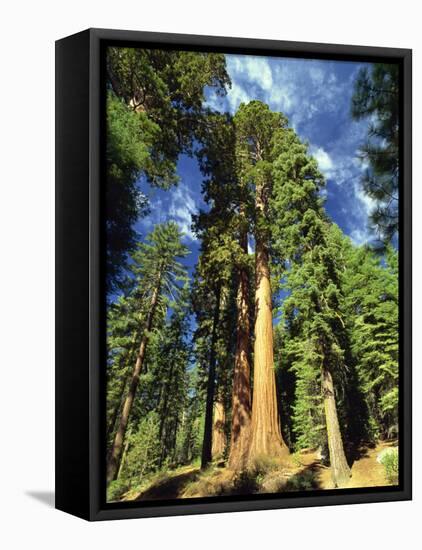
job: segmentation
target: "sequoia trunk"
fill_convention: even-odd
[[[265,183],[257,183],[255,204],[257,229],[255,233],[256,249],[255,267],[256,271],[255,314],[254,372],[253,401],[252,409],[251,438],[249,457],[251,463],[258,457],[264,455],[275,457],[281,457],[288,454],[288,449],[282,438],[280,427],[277,401],[273,349],[272,300],[269,265],[268,234],[265,228],[266,202],[267,189]]]
[[[224,454],[227,442],[225,430],[226,417],[225,412],[224,404],[222,400],[218,399],[215,401],[214,412],[213,428],[212,437],[212,459],[214,460],[222,458]]]
[[[160,276],[157,285],[152,293],[151,302],[144,333],[142,337],[137,358],[126,398],[123,407],[119,423],[110,453],[107,468],[107,483],[116,479],[121,458],[123,445],[129,418],[139,381],[139,379],[144,361],[148,340],[148,335],[152,328],[153,320],[158,300],[160,284]]]
[[[333,481],[336,487],[342,487],[350,480],[351,472],[346,460],[338,419],[337,410],[335,399],[332,375],[328,369],[323,368],[322,377],[322,385],[326,423],[331,470]]]
[[[242,267],[240,271],[237,298],[237,337],[233,380],[232,401],[232,417],[230,451],[228,462],[228,467],[233,470],[243,470],[246,466],[250,441],[251,407],[250,368],[250,332],[249,309],[249,279],[246,267]],[[240,244],[244,252],[247,253],[247,236],[246,232],[242,235]]]

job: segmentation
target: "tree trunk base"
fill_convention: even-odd
[[[253,467],[257,461],[268,459],[273,459],[283,461],[281,462],[289,461],[290,453],[289,448],[285,445],[283,441],[276,439],[277,440],[267,441],[265,445],[254,445],[254,442],[252,441],[247,460],[247,464],[248,468]]]
[[[341,488],[347,486],[350,480],[351,476],[351,471],[349,467],[348,469],[343,472],[335,474],[333,471],[332,478],[333,482],[336,488]]]

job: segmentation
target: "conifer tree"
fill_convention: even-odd
[[[107,322],[107,347],[108,351],[107,368],[107,439],[113,436],[116,424],[121,408],[123,399],[136,353],[139,337],[139,325],[144,312],[140,312],[134,297],[121,295],[117,301],[109,306]]]
[[[367,166],[362,182],[364,190],[377,204],[371,213],[371,222],[383,244],[390,242],[397,235],[399,218],[398,202],[399,168],[399,65],[374,63],[370,69],[366,68],[361,69],[356,80],[354,94],[352,100],[352,116],[356,119],[370,118],[366,143],[360,148],[360,156]]]
[[[253,101],[246,105],[241,104],[234,118],[236,133],[236,155],[239,162],[239,177],[250,189],[253,202],[250,206],[252,217],[255,246],[255,293],[254,364],[253,377],[254,381],[250,439],[248,459],[251,463],[262,455],[280,457],[288,453],[288,449],[284,442],[281,434],[277,400],[274,363],[272,303],[272,295],[270,277],[270,259],[269,254],[271,229],[268,222],[269,208],[269,198],[272,192],[272,141],[274,133],[284,128],[287,122],[283,114],[271,112],[268,106],[258,101]]]
[[[381,258],[367,247],[354,248],[348,245],[348,261],[343,281],[352,348],[356,363],[360,386],[366,398],[371,418],[373,438],[388,437],[389,433],[398,433],[398,320],[398,253],[391,246],[387,247],[385,257]]]
[[[289,294],[284,303],[284,314],[291,337],[287,349],[296,377],[295,431],[300,445],[314,444],[321,427],[321,409],[323,410],[333,479],[336,486],[343,486],[350,478],[350,469],[346,460],[338,413],[335,382],[343,376],[345,368],[346,329],[341,308],[342,299],[340,279],[343,267],[336,244],[336,229],[328,220],[322,208],[322,200],[318,192],[324,183],[315,161],[307,153],[307,147],[300,142],[292,129],[275,134],[273,144],[274,149],[272,213],[274,249],[276,254],[286,264],[286,284]],[[322,392],[315,393],[318,384]]]
[[[227,265],[231,265],[232,275],[229,279],[229,293],[236,283],[236,307],[228,310],[235,309],[237,317],[235,333],[236,343],[234,351],[234,365],[229,369],[233,374],[231,405],[230,451],[228,459],[229,468],[236,470],[245,468],[248,456],[250,435],[251,407],[250,357],[251,340],[250,307],[251,274],[252,268],[248,250],[249,217],[247,213],[250,209],[250,191],[245,177],[241,178],[242,161],[236,153],[236,134],[233,119],[228,115],[219,115],[212,113],[207,116],[202,139],[202,146],[198,153],[201,169],[205,177],[203,187],[205,201],[212,206],[211,210],[205,217],[204,213],[198,220],[203,226],[208,228],[221,226],[221,218],[224,224],[220,231],[224,236],[224,244],[220,243],[227,252],[226,257]],[[230,347],[230,340],[225,344]]]
[[[131,270],[138,283],[142,296],[143,304],[147,303],[147,313],[142,326],[142,334],[138,352],[128,389],[124,402],[117,431],[116,431],[107,466],[107,480],[112,481],[117,475],[121,457],[124,440],[129,418],[135,397],[151,331],[152,331],[157,310],[166,307],[166,296],[173,296],[179,292],[178,281],[185,278],[185,268],[179,263],[178,258],[184,258],[188,253],[188,249],[180,243],[181,235],[177,225],[173,222],[170,222],[156,226],[146,242],[140,244],[138,249],[132,256]]]
[[[223,458],[225,452],[227,443],[226,432],[226,413],[224,401],[220,395],[217,395],[214,406],[212,436],[212,448],[211,453],[213,461]]]
[[[143,177],[152,185],[166,189],[177,182],[176,167],[178,156],[182,153],[191,153],[194,140],[200,139],[202,119],[205,112],[203,107],[205,86],[213,88],[218,95],[224,95],[230,83],[225,67],[225,58],[223,54],[161,50],[157,49],[110,47],[107,51],[106,65],[107,87],[107,195],[106,199],[107,231],[107,269],[109,289],[119,284],[127,254],[133,250],[137,236],[133,226],[134,222],[148,211],[148,198],[140,191],[138,180]]]
[[[171,303],[173,311],[169,320],[163,330],[158,347],[156,380],[160,383],[159,399],[157,410],[159,421],[159,428],[160,452],[159,467],[163,465],[166,460],[175,463],[177,458],[177,436],[183,420],[183,415],[187,402],[189,387],[188,371],[190,360],[191,350],[188,342],[189,330],[189,288],[186,284],[178,294],[177,301]]]
[[[194,285],[193,306],[198,327],[195,334],[197,344],[195,348],[198,361],[198,349],[203,358],[201,364],[205,367],[206,381],[206,395],[204,428],[201,465],[203,469],[212,461],[213,410],[214,412],[218,354],[217,345],[219,335],[221,314],[225,304],[227,289],[221,276],[222,272],[214,271],[218,266],[207,262],[210,258],[204,250],[197,267]],[[213,258],[213,254],[208,250]]]
[[[203,440],[204,422],[205,400],[203,388],[203,382],[200,370],[199,362],[198,361],[188,373],[189,381],[189,390],[187,398],[183,425],[180,438],[181,442],[180,457],[181,464],[188,464],[201,457]],[[198,350],[196,347],[195,355],[197,358]]]

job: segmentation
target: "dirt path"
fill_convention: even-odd
[[[361,450],[360,457],[354,461],[351,467],[352,476],[345,488],[376,487],[389,485],[385,475],[384,467],[376,461],[378,454],[384,449],[392,446],[392,443],[384,442],[380,442],[375,448],[365,448]],[[335,488],[331,477],[331,471],[330,467],[323,466],[313,453],[306,453],[300,457],[302,462],[307,468],[312,467],[315,474],[315,480],[319,488],[324,489],[331,489]]]
[[[362,456],[352,465],[352,476],[348,485],[348,487],[371,487],[384,486],[389,484],[385,476],[385,470],[383,465],[377,462],[377,457],[382,450],[393,445],[390,443],[381,442],[374,449],[365,449]]]

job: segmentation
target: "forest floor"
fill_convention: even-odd
[[[202,471],[198,466],[188,465],[165,473],[161,473],[151,479],[145,487],[135,488],[122,495],[120,501],[169,499],[259,493],[271,493],[334,488],[330,467],[323,465],[316,451],[304,451],[292,454],[288,464],[282,464],[273,460],[265,459],[259,460],[252,471],[235,473],[224,467],[224,463],[214,464]],[[383,465],[376,461],[381,451],[397,443],[396,442],[380,442],[373,448],[364,447],[359,450],[358,455],[351,466],[351,479],[343,488],[373,487],[391,485],[386,477]]]

